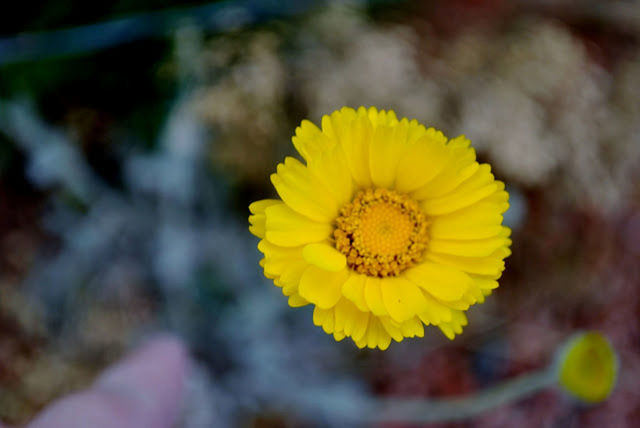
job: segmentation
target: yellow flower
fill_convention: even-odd
[[[595,403],[603,401],[611,394],[617,378],[618,364],[615,352],[608,340],[602,335],[596,332],[588,332],[579,334],[569,341],[561,351],[558,361],[558,379],[561,386],[572,395],[588,403]]]
[[[503,259],[510,254],[510,230],[502,225],[502,215],[508,208],[508,195],[502,182],[495,180],[488,164],[479,164],[469,141],[463,136],[448,140],[441,132],[405,118],[398,120],[394,112],[361,107],[356,110],[345,107],[322,118],[321,129],[304,119],[291,140],[306,163],[288,156],[270,178],[281,199],[261,200],[250,205],[250,231],[261,239],[258,248],[265,255],[261,262],[265,275],[281,288],[291,307],[315,304],[313,322],[337,340],[350,337],[358,347],[387,349],[392,339],[400,341],[405,337],[424,337],[423,325],[437,325],[450,340],[468,323],[464,312],[471,304],[480,303],[496,288],[504,266]]]

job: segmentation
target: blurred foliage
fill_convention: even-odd
[[[72,121],[72,126],[84,129],[87,134],[82,143],[91,144],[91,138],[105,138],[103,134],[115,125],[136,137],[132,142],[148,147],[152,146],[175,96],[176,84],[172,76],[163,76],[158,64],[162,64],[170,54],[170,44],[158,41],[143,41],[83,57],[51,59],[36,62],[5,65],[0,70],[3,78],[0,82],[0,96],[7,98],[29,97],[35,101],[45,117],[54,123],[63,124]],[[79,114],[75,111],[79,109],[83,111]],[[110,142],[103,140],[102,145]]]
[[[212,1],[194,0],[181,1],[175,0],[124,0],[92,4],[76,0],[58,0],[54,2],[41,0],[24,3],[16,3],[12,8],[11,13],[3,14],[0,20],[0,35],[8,35],[20,32],[44,31],[79,25],[84,25],[109,19],[116,18],[134,13],[146,12],[155,9],[212,3]]]

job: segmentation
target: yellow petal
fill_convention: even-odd
[[[499,285],[497,281],[495,280],[473,276],[472,276],[474,281],[478,287],[482,290],[486,289],[487,290],[491,290],[496,289]]]
[[[469,206],[475,204],[476,202],[485,200],[500,189],[499,183],[495,181],[490,165],[486,164],[479,165],[474,162],[474,169],[469,169],[475,171],[472,175],[468,176],[463,170],[460,174],[458,178],[464,178],[464,180],[459,180],[460,184],[439,198],[433,198],[428,204],[431,210],[435,210],[437,205],[452,204],[445,212],[451,212],[459,209],[459,206]],[[497,205],[494,203],[494,209],[500,214],[504,211],[500,211],[502,203]],[[431,213],[436,215],[435,211]]]
[[[395,180],[398,162],[406,148],[407,130],[408,123],[401,123],[394,127],[378,126],[375,130],[371,142],[369,153],[369,161],[372,183],[379,188],[391,188]]]
[[[378,347],[379,349],[384,350],[388,348],[391,338],[389,334],[384,328],[380,322],[376,317],[371,317],[366,333],[360,340],[356,341],[356,345],[361,348],[365,346],[371,349]]]
[[[342,328],[344,332],[347,336],[351,337],[356,323],[359,311],[357,309],[349,300],[345,299],[341,299],[338,305],[342,305],[341,314],[344,319],[344,324],[343,322]],[[342,302],[348,303],[346,304]]]
[[[341,313],[344,318],[343,330],[346,336],[350,337],[354,340],[360,340],[365,333],[367,328],[369,317],[369,313],[360,311],[349,301],[343,298],[338,304],[342,306]]]
[[[331,311],[330,315],[325,318],[325,321],[322,327],[325,333],[330,334],[334,333],[334,320],[333,311]]]
[[[346,156],[342,148],[336,145],[332,148],[327,149],[308,162],[308,168],[312,175],[327,189],[331,192],[336,202],[340,207],[350,201],[353,195],[353,181]]]
[[[249,231],[254,235],[260,238],[264,238],[266,233],[265,222],[266,222],[266,218],[264,214],[258,215],[253,215],[249,217],[250,226],[249,227]]]
[[[464,296],[463,296],[461,300],[451,301],[442,301],[442,303],[452,309],[459,310],[468,310],[471,304],[475,303],[477,299],[475,298],[473,290],[471,290]]]
[[[271,180],[278,194],[285,203],[295,211],[315,221],[322,222],[329,222],[333,220],[337,214],[339,205],[335,198],[328,189],[313,176],[312,176],[307,168],[295,158],[288,157],[283,164],[279,164],[277,168],[277,173],[271,175]]]
[[[470,177],[478,170],[479,166],[475,159],[475,151],[471,148],[452,148],[447,145],[446,152],[448,159],[440,169],[436,177],[431,180],[413,193],[414,198],[418,200],[425,200],[442,197],[448,194],[461,183]]]
[[[298,294],[294,294],[289,297],[288,302],[289,306],[294,307],[301,307],[309,304],[309,302],[304,299],[299,295]]]
[[[402,341],[404,337],[401,330],[400,325],[392,320],[391,318],[387,317],[380,317],[379,320],[383,327],[390,336],[394,340],[398,342]]]
[[[402,323],[401,324],[401,328],[402,334],[406,337],[424,337],[424,328],[422,323],[418,317],[414,317]]]
[[[252,214],[263,214],[266,208],[273,205],[282,203],[282,201],[275,199],[262,199],[264,200],[255,201],[249,205],[249,209]]]
[[[484,303],[485,299],[485,291],[489,291],[490,293],[493,289],[484,289],[480,288],[477,283],[474,282],[475,286],[472,290],[473,297],[476,299],[477,303]],[[496,287],[492,288],[495,289],[498,285],[497,281],[495,282],[496,286]]]
[[[448,307],[438,301],[429,294],[425,292],[424,297],[426,302],[425,311],[418,314],[419,318],[426,324],[430,324],[437,325],[443,322],[450,322],[452,315],[452,310]]]
[[[384,306],[381,289],[380,283],[381,279],[372,277],[366,277],[364,292],[365,300],[367,305],[370,309],[373,314],[379,316],[388,314]]]
[[[366,275],[357,274],[352,272],[343,285],[342,290],[343,295],[356,305],[358,309],[365,312],[369,312],[369,308],[366,302],[364,292],[366,279]]]
[[[509,202],[508,204],[509,197],[508,193],[504,190],[505,186],[503,182],[497,180],[495,181],[497,188],[495,192],[486,198],[482,200],[484,202],[493,203],[498,205],[500,213],[504,213],[509,207]]]
[[[442,323],[438,325],[438,326],[445,335],[447,337],[451,340],[453,340],[456,334],[462,334],[463,326],[467,325],[467,319],[465,315],[462,311],[452,311],[452,317],[451,321]]]
[[[326,317],[330,316],[330,310],[321,308],[315,307],[313,313],[313,321],[314,325],[318,326],[322,326]]]
[[[365,336],[368,327],[369,321],[372,316],[371,314],[367,312],[357,311],[355,318],[354,323],[350,337],[355,341],[361,340]]]
[[[468,324],[468,320],[464,312],[460,311],[453,311],[452,314],[452,323],[454,323],[460,327],[460,333],[462,327],[467,325]]]
[[[300,280],[299,293],[303,298],[319,307],[324,309],[333,307],[338,301],[342,295],[341,288],[348,276],[347,269],[339,272],[330,272],[310,265],[304,272]]]
[[[420,291],[412,282],[400,277],[393,278],[385,278],[380,281],[383,301],[386,309],[390,316],[397,322],[403,322],[415,316],[418,312],[422,312],[426,304],[423,294]]]
[[[364,114],[368,117],[374,127],[381,126],[391,126],[395,125],[398,121],[397,117],[394,111],[390,110],[387,111],[383,110],[377,110],[377,108],[372,106],[367,109],[360,107],[357,112],[359,115]]]
[[[333,272],[342,271],[346,266],[346,257],[331,245],[324,243],[313,243],[305,246],[302,252],[304,259],[309,263],[323,269]]]
[[[292,137],[292,141],[296,149],[305,160],[308,161],[321,153],[333,143],[324,135],[316,125],[307,120],[303,120],[300,126],[296,128],[294,137]]]
[[[335,331],[344,332],[347,321],[351,319],[353,304],[348,301],[347,299],[341,298],[336,305],[334,309],[335,322],[334,327]]]
[[[467,274],[456,269],[427,261],[409,269],[404,273],[405,277],[425,290],[438,299],[445,301],[450,301],[459,300],[470,287],[472,280]]]
[[[338,111],[334,112],[329,116],[323,116],[323,133],[333,140],[337,142],[338,149],[342,152],[348,170],[358,184],[362,186],[368,186],[370,182],[368,167],[368,149],[370,137],[372,130],[369,120],[365,117],[359,117],[352,108],[344,107]]]
[[[482,187],[495,181],[493,174],[491,172],[491,168],[489,164],[481,164],[477,169],[474,174],[467,179],[454,189],[454,191],[466,193],[466,192]]]
[[[307,262],[301,261],[296,261],[287,266],[287,267],[277,279],[276,285],[280,285],[282,287],[282,291],[285,296],[289,296],[296,292],[297,292],[301,277],[304,272],[308,266]]]
[[[503,218],[499,210],[498,205],[485,202],[481,202],[445,215],[434,217],[432,218],[429,230],[431,237],[438,239],[479,239],[491,237],[499,234],[500,228]]]
[[[269,207],[265,210],[266,216],[266,239],[274,244],[287,247],[298,246],[310,243],[322,241],[328,238],[332,232],[332,226],[327,223],[321,223],[310,220],[306,217],[299,214],[284,204],[277,204]]]
[[[439,328],[448,339],[453,340],[455,336],[455,334],[452,327],[448,324],[443,323],[438,325]]]
[[[437,228],[432,227],[430,231],[433,237],[437,239],[452,240],[470,240],[485,239],[497,236],[502,230],[500,225],[485,225],[472,227],[472,226],[464,228],[457,228],[447,225],[440,224]]]
[[[275,245],[263,239],[258,243],[258,250],[265,255],[263,266],[265,273],[274,276],[279,276],[286,270],[289,265],[298,261],[303,261],[302,256],[302,247],[284,247]]]
[[[427,199],[421,205],[422,208],[427,215],[436,216],[450,213],[469,206],[485,198],[495,192],[498,187],[495,182],[466,193],[460,192],[455,192],[439,198]]]
[[[408,146],[406,150],[399,159],[396,174],[395,189],[400,192],[405,193],[410,193],[423,186],[434,178],[444,167],[449,158],[444,143],[446,140],[443,135],[444,141],[429,133]]]
[[[466,148],[470,146],[472,142],[468,139],[467,139],[465,135],[461,135],[459,136],[454,138],[449,141],[448,145],[453,148]]]
[[[330,139],[340,144],[344,144],[344,140],[347,136],[352,123],[357,117],[356,111],[349,107],[344,107],[339,110],[335,111],[329,115],[324,115],[322,118],[322,132]]]
[[[501,247],[510,246],[511,240],[501,236],[496,236],[498,237],[485,239],[460,241],[433,239],[429,243],[429,250],[433,252],[467,257],[485,257],[490,255]]]
[[[488,256],[484,257],[466,257],[447,254],[440,254],[429,252],[426,256],[427,259],[436,263],[449,266],[465,272],[483,275],[499,276],[504,269],[504,264],[503,259],[510,254],[510,250],[505,247],[500,247]]]
[[[369,348],[373,349],[377,347],[381,350],[386,350],[389,346],[391,341],[391,337],[387,331],[385,330],[380,321],[371,329],[376,332],[372,334],[372,338],[369,340],[368,345]]]
[[[325,309],[315,306],[313,316],[313,321],[316,326],[321,326],[325,332],[325,333],[329,334],[333,333],[334,329],[334,309]]]
[[[360,117],[353,121],[348,129],[348,133],[341,141],[341,146],[344,153],[353,178],[360,188],[366,188],[371,187],[371,177],[369,165],[369,147],[372,136],[373,130],[368,118]]]
[[[366,340],[362,339],[360,339],[356,340],[352,338],[353,341],[359,349],[363,349],[366,345]]]
[[[446,138],[441,131],[439,131],[431,127],[427,129],[424,125],[420,124],[416,119],[410,119],[409,122],[408,143],[413,143],[424,137],[426,137],[433,141],[437,141],[442,140],[443,144],[446,142]]]
[[[249,205],[249,210],[253,214],[249,216],[249,221],[250,225],[249,229],[251,233],[260,238],[264,238],[266,230],[266,220],[265,209],[270,206],[277,204],[282,204],[282,201],[273,199],[267,199],[263,200],[257,201]]]

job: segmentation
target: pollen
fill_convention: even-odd
[[[353,200],[342,207],[336,220],[333,235],[337,249],[346,256],[349,268],[359,273],[375,277],[395,276],[420,261],[427,244],[427,233],[428,221],[416,202],[408,196],[387,189],[367,189],[356,194]]]

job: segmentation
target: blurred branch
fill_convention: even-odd
[[[0,100],[0,132],[13,140],[28,154],[29,162],[27,171],[29,178],[41,188],[60,186],[80,201],[86,204],[95,199],[96,194],[102,189],[102,185],[82,159],[82,155],[64,132],[54,128],[42,121],[33,107],[29,103]]]
[[[271,19],[296,15],[306,11],[312,7],[325,4],[326,0],[284,0],[280,1],[238,0],[217,2],[188,8],[166,10],[137,14],[106,22],[47,32],[27,33],[0,39],[0,65],[5,64],[95,51],[146,38],[169,36],[184,20],[209,31],[228,31]]]
[[[295,16],[328,4],[330,0],[226,0],[192,7],[141,13],[110,21],[65,29],[43,32],[24,33],[9,37],[0,38],[0,65],[96,51],[147,38],[170,36],[174,30],[182,26],[185,22],[211,32],[224,32],[275,19]],[[368,4],[390,2],[394,0],[361,0]]]

